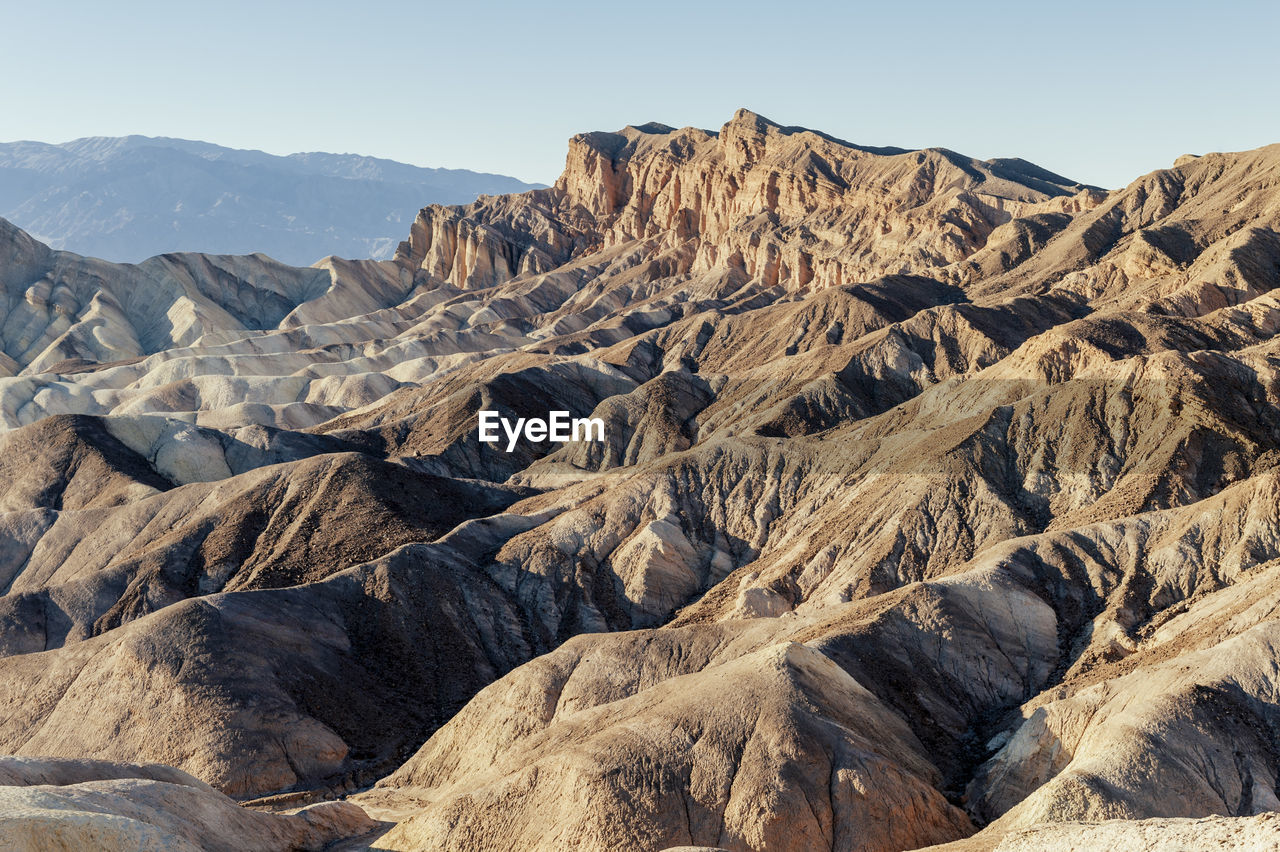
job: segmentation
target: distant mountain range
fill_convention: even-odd
[[[451,169],[423,168],[383,159],[347,154],[303,153],[281,156],[179,139],[129,136],[84,138],[58,145],[26,141],[0,144],[0,214],[53,247],[119,262],[136,262],[161,253],[189,250],[230,254],[263,253],[287,263],[306,266],[327,255],[357,258],[390,258],[419,209],[430,203],[467,204],[482,194],[516,193],[538,187],[506,176]]]

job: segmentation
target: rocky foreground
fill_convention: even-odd
[[[86,825],[132,819],[117,848],[173,841],[212,848],[214,830],[188,813],[226,814],[230,796],[265,810],[343,796],[398,824],[372,843],[382,849],[781,850],[1036,849],[1280,848],[1280,505],[1280,147],[1188,158],[1108,194],[1020,161],[978,161],[945,150],[867,149],[741,111],[718,132],[649,125],[574,137],[563,176],[552,188],[423,210],[392,262],[329,260],[301,270],[258,256],[165,255],[131,267],[54,252],[7,224],[0,235],[0,287],[5,292],[0,387],[0,752],[116,768],[0,785],[0,836],[31,847]],[[480,409],[526,418],[561,409],[606,423],[604,442],[491,444],[477,440]],[[301,848],[372,830],[355,812],[278,814],[239,809],[265,848]]]

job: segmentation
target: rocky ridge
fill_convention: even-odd
[[[1277,313],[1280,148],[1190,158],[1108,194],[1018,161],[977,161],[950,152],[863,148],[741,111],[718,132],[649,125],[574,137],[562,178],[552,188],[423,210],[394,260],[276,270],[261,259],[176,256],[121,269],[47,251],[15,230],[4,280],[16,327],[49,329],[5,345],[14,376],[0,381],[10,485],[2,496],[0,748],[10,753],[170,763],[239,798],[291,790],[336,795],[379,781],[358,802],[403,817],[377,848],[913,848],[961,840],[971,848],[1017,848],[1110,832],[1150,845],[1184,830],[1134,821],[1230,817],[1252,833],[1277,808],[1275,595],[1280,557]],[[607,441],[503,450],[476,440],[476,410],[531,417],[557,407],[605,421]],[[146,270],[149,314],[128,300]]]

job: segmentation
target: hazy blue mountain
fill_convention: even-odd
[[[345,154],[301,153],[284,157],[179,139],[132,136],[84,138],[58,145],[35,142],[0,143],[0,214],[55,248],[120,262],[135,262],[157,254],[176,251],[240,254],[262,252],[287,263],[305,266],[329,254],[347,257],[389,258],[421,207],[431,203],[456,204],[472,202],[478,195],[520,192],[537,186],[508,177],[465,170],[422,168],[384,159]]]

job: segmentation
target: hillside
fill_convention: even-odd
[[[12,226],[0,231],[0,284],[5,292],[0,586],[0,752],[26,756],[169,764],[235,798],[342,796],[398,824],[375,843],[382,849],[918,849],[1069,848],[1079,842],[1171,849],[1196,832],[1266,836],[1280,785],[1280,509],[1280,147],[1188,158],[1108,193],[1019,161],[981,161],[943,149],[865,148],[741,110],[717,132],[650,124],[572,138],[563,175],[552,187],[422,209],[392,259],[286,267],[265,258],[175,254],[124,267],[51,250]],[[604,422],[605,441],[484,443],[476,430],[480,409],[515,419],[561,410]]]

